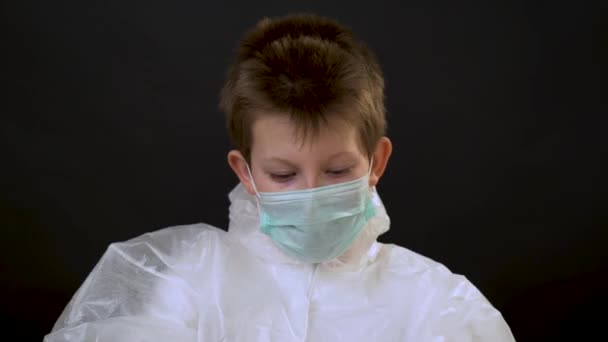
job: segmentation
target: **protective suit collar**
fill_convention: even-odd
[[[250,195],[240,182],[229,194],[230,203],[228,237],[235,240],[265,262],[274,263],[306,264],[290,256],[280,250],[267,235],[262,233],[259,228],[259,215],[254,196]],[[335,259],[322,263],[321,266],[327,269],[344,270],[356,270],[374,261],[380,249],[377,241],[378,236],[389,230],[390,220],[383,204],[374,186],[371,190],[372,201],[377,214],[369,220],[347,251]]]

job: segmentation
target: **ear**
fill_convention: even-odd
[[[247,169],[247,162],[241,153],[237,150],[230,150],[227,156],[227,160],[229,165],[251,196],[256,194],[254,189],[253,184]]]
[[[378,142],[373,153],[373,162],[370,176],[369,181],[369,185],[372,187],[376,185],[383,174],[386,168],[389,159],[392,152],[392,144],[388,137],[384,136]]]

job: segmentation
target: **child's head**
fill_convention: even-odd
[[[312,15],[296,15],[275,19],[264,19],[245,35],[221,94],[221,106],[227,115],[229,133],[237,149],[228,153],[228,162],[248,191],[254,193],[247,169],[249,163],[258,191],[275,191],[311,188],[356,179],[368,172],[370,157],[374,161],[371,172],[370,185],[375,185],[383,172],[391,152],[391,143],[385,136],[384,82],[381,69],[370,51],[345,28],[332,20]]]

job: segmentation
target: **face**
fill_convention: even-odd
[[[358,143],[358,134],[355,126],[330,118],[327,125],[322,125],[317,135],[299,139],[293,123],[285,116],[263,115],[257,118],[252,128],[253,143],[251,149],[251,172],[258,192],[276,192],[314,188],[354,180],[364,176],[369,171],[370,161]],[[228,156],[229,164],[251,194],[255,193],[247,171],[247,163],[238,151],[231,151]],[[390,141],[384,136],[379,145],[383,145],[384,151],[374,151],[374,164],[370,178],[370,186],[375,185],[386,164],[390,150]]]

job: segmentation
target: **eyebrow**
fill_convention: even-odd
[[[333,159],[339,157],[345,157],[352,158],[356,158],[356,155],[353,153],[349,151],[343,151],[334,154],[329,157],[329,159]]]
[[[284,164],[291,167],[296,167],[296,165],[290,161],[279,157],[270,157],[268,158],[263,158],[262,161],[265,162],[276,162]],[[328,160],[334,159],[339,157],[354,158],[356,157],[355,154],[349,151],[342,151],[329,156]]]
[[[284,159],[277,157],[272,157],[268,158],[264,158],[263,157],[262,162],[274,162],[284,164],[291,167],[297,167],[293,163],[285,159]]]

